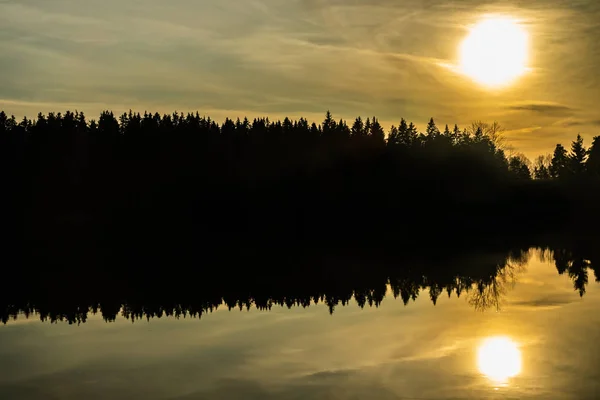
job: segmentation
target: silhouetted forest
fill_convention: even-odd
[[[160,251],[166,261],[177,255],[187,260],[198,247],[254,242],[274,246],[307,241],[319,245],[361,245],[386,241],[393,245],[410,241],[444,241],[459,236],[502,235],[523,229],[543,232],[570,224],[581,225],[582,212],[589,218],[596,216],[597,184],[600,179],[600,148],[597,137],[588,151],[579,136],[569,152],[560,144],[552,156],[540,157],[533,165],[520,154],[508,156],[501,145],[501,129],[497,124],[475,123],[466,130],[456,126],[440,130],[432,119],[423,133],[405,119],[386,133],[376,118],[356,119],[351,125],[333,119],[329,111],[321,124],[309,123],[306,119],[277,121],[262,119],[217,122],[197,114],[141,114],[130,112],[117,118],[110,112],[103,112],[98,120],[87,121],[83,112],[41,115],[35,120],[16,120],[0,112],[0,131],[3,187],[2,214],[9,239],[3,243],[17,258],[27,256],[30,262],[89,262],[91,253],[100,263],[125,258],[138,262],[143,255],[155,260]]]
[[[464,273],[442,266],[412,278],[405,254],[420,254],[433,248],[440,254],[495,245],[504,246],[525,237],[529,242],[554,234],[593,235],[599,222],[600,142],[596,137],[588,150],[579,136],[569,148],[557,144],[554,154],[538,157],[533,163],[504,145],[500,125],[477,122],[466,128],[438,128],[432,118],[423,131],[403,119],[386,133],[376,117],[347,122],[334,120],[329,111],[319,125],[305,119],[274,121],[264,118],[218,122],[198,114],[142,114],[130,112],[117,117],[108,110],[89,123],[82,112],[53,113],[19,121],[0,111],[1,210],[3,273],[12,288],[2,294],[8,311],[34,309],[51,318],[82,319],[89,307],[102,303],[102,313],[111,320],[124,303],[133,315],[157,315],[163,312],[201,312],[217,305],[222,297],[230,305],[248,304],[250,300],[263,308],[272,303],[306,303],[310,299],[345,300],[358,292],[377,303],[387,282],[402,279],[419,289],[437,281],[444,290]],[[387,269],[365,276],[364,268],[353,269],[349,250],[362,252],[367,259],[400,260]],[[154,301],[149,288],[176,295],[181,284],[194,285],[188,297],[175,302]],[[463,277],[467,283],[496,276],[499,260]],[[317,266],[305,260],[322,259],[322,254],[340,254],[349,261]],[[78,312],[70,299],[61,307],[57,291],[81,300]],[[114,295],[103,304],[107,290]]]
[[[591,270],[600,283],[600,251],[596,240],[566,240],[562,238],[547,238],[543,247],[529,247],[522,242],[520,246],[490,245],[475,249],[432,249],[428,251],[379,256],[348,250],[344,253],[309,253],[255,258],[244,255],[230,255],[219,265],[184,271],[174,266],[148,270],[146,266],[126,268],[111,276],[101,273],[87,277],[84,272],[39,270],[33,278],[28,278],[29,270],[0,293],[0,318],[5,324],[12,319],[34,316],[44,321],[85,323],[90,313],[100,312],[105,321],[114,321],[119,315],[131,321],[169,316],[198,318],[221,307],[229,308],[270,310],[273,306],[306,307],[321,303],[326,304],[330,312],[353,301],[361,307],[379,306],[386,296],[392,296],[407,305],[423,294],[435,305],[440,296],[462,296],[476,310],[501,309],[504,299],[535,252],[544,259],[554,264],[559,274],[567,274],[573,283],[574,291],[583,296],[589,283]]]

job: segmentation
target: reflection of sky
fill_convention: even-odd
[[[108,324],[95,317],[78,327],[60,323],[53,325],[32,320],[0,326],[0,399],[105,399],[280,399],[348,399],[352,398],[401,399],[485,398],[499,396],[510,398],[593,398],[600,388],[596,366],[600,360],[597,339],[600,333],[600,318],[596,311],[600,301],[600,292],[593,282],[582,300],[575,291],[567,276],[559,276],[553,266],[533,260],[507,295],[501,311],[475,312],[465,299],[441,297],[434,308],[425,294],[407,307],[387,296],[380,308],[338,307],[331,317],[324,305],[289,310],[276,307],[270,312],[218,311],[201,319],[159,319],[132,324],[123,318]],[[476,362],[476,348],[482,338],[505,334],[521,344],[524,370],[505,387],[495,391],[494,385],[478,373]]]
[[[600,85],[596,71],[600,61],[600,3],[595,0],[535,0],[524,2],[469,0],[450,2],[439,0],[355,0],[226,0],[212,1],[174,0],[167,2],[159,0],[86,0],[84,7],[79,0],[0,0],[0,103],[8,112],[33,116],[42,111],[79,108],[95,116],[105,107],[120,112],[131,108],[164,111],[201,109],[219,119],[241,115],[302,116],[321,120],[326,109],[345,119],[376,114],[386,124],[397,123],[402,115],[422,128],[432,115],[441,123],[467,124],[474,119],[498,120],[509,129],[514,145],[529,154],[549,150],[558,141],[569,141],[580,131],[588,139],[600,129],[600,117],[597,113]],[[466,32],[466,27],[485,13],[505,13],[525,21],[533,39],[532,73],[512,88],[500,93],[487,92],[439,65],[456,62],[457,47]]]

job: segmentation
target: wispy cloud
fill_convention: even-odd
[[[571,114],[575,111],[570,107],[561,104],[539,103],[524,103],[526,104],[513,105],[506,107],[510,110],[517,111],[529,111],[535,113],[543,114],[553,116],[562,116]]]
[[[573,127],[590,126],[600,126],[600,120],[590,119],[586,120],[586,119],[575,118],[571,117],[566,119],[558,120],[553,124],[557,126],[569,128]]]

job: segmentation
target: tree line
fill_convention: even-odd
[[[198,247],[233,247],[252,243],[256,246],[284,246],[307,241],[317,246],[386,245],[401,247],[424,241],[437,243],[471,241],[482,236],[495,239],[524,230],[542,232],[579,224],[575,229],[588,229],[595,209],[598,168],[598,139],[586,150],[579,136],[568,151],[559,144],[552,157],[542,156],[532,164],[523,156],[512,152],[504,143],[500,124],[477,122],[465,128],[444,126],[441,130],[432,118],[423,131],[404,119],[386,132],[376,117],[357,118],[351,123],[335,120],[329,111],[318,125],[303,118],[272,121],[267,118],[225,120],[222,124],[200,114],[125,113],[119,116],[105,110],[97,120],[88,120],[84,113],[67,111],[19,121],[0,111],[0,172],[6,194],[0,201],[3,226],[7,232],[3,247],[19,264],[75,264],[93,261],[104,266],[115,260],[192,260]],[[583,223],[579,217],[587,209],[588,220]]]
[[[203,150],[216,154],[212,162],[216,162],[217,154],[223,163],[228,163],[228,174],[269,174],[272,166],[289,165],[299,161],[306,162],[306,157],[318,148],[321,157],[371,147],[408,148],[415,150],[437,146],[439,151],[452,148],[471,149],[491,157],[517,178],[562,179],[587,174],[595,177],[600,174],[600,158],[599,137],[595,137],[589,149],[585,149],[581,135],[572,142],[570,152],[561,144],[557,144],[554,153],[537,157],[533,163],[520,153],[507,156],[502,135],[504,129],[496,122],[490,124],[479,121],[462,130],[456,125],[440,130],[432,117],[423,133],[414,124],[402,119],[397,126],[392,125],[386,133],[376,117],[364,119],[357,117],[350,126],[345,120],[336,121],[329,111],[320,125],[302,118],[295,120],[271,121],[267,118],[256,118],[252,121],[226,118],[222,124],[197,113],[154,114],[146,112],[142,115],[131,111],[117,117],[110,111],[103,111],[98,119],[88,122],[83,112],[50,113],[46,116],[40,113],[35,121],[25,117],[19,121],[13,116],[9,117],[4,111],[0,111],[0,132],[4,146],[23,151],[25,145],[35,143],[46,146],[70,143],[75,146],[79,135],[79,151],[93,144],[98,147],[104,145],[105,156],[119,152],[119,145],[128,152],[130,157],[156,155],[157,147],[165,145],[190,146],[188,155],[182,147],[175,152],[195,158],[201,156]],[[267,171],[261,169],[258,159],[263,159],[262,165]],[[54,156],[69,157],[63,153]]]
[[[475,122],[461,130],[456,124],[451,130],[447,124],[442,132],[432,117],[423,133],[413,124],[403,119],[386,133],[376,117],[364,119],[358,116],[350,126],[345,120],[335,121],[329,110],[320,125],[302,118],[295,120],[271,121],[267,118],[256,118],[251,122],[247,119],[234,121],[228,118],[221,124],[207,117],[189,113],[158,114],[125,112],[117,118],[112,112],[103,111],[98,120],[87,121],[83,112],[50,113],[46,116],[40,113],[35,121],[25,117],[20,121],[0,110],[0,132],[5,146],[12,150],[25,150],[25,146],[34,144],[58,147],[68,142],[75,147],[79,135],[79,150],[86,150],[92,143],[103,151],[105,156],[119,152],[118,146],[124,147],[130,157],[158,155],[156,147],[167,145],[191,146],[187,155],[182,147],[175,152],[194,158],[202,156],[202,151],[216,153],[212,162],[219,160],[228,165],[228,174],[262,174],[277,173],[270,167],[294,164],[299,161],[306,162],[306,158],[318,149],[322,157],[363,147],[409,148],[415,150],[437,146],[439,151],[452,148],[471,149],[491,157],[517,178],[562,179],[587,174],[596,178],[600,173],[600,158],[599,137],[595,137],[589,149],[585,148],[580,135],[572,142],[570,152],[561,144],[557,144],[554,153],[537,157],[533,163],[520,153],[506,156],[503,145],[502,128],[498,123]],[[55,153],[55,157],[68,157],[64,148],[61,155]]]

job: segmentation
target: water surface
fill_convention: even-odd
[[[581,296],[576,282],[585,278],[568,273],[558,274],[553,258],[532,249],[530,258],[505,270],[486,289],[486,300],[477,289],[460,295],[441,293],[433,306],[430,293],[424,292],[406,305],[394,297],[391,287],[379,306],[360,308],[354,300],[346,306],[337,306],[331,316],[328,305],[321,303],[304,308],[273,306],[270,311],[220,308],[199,318],[164,317],[132,321],[121,316],[113,322],[105,322],[100,314],[92,315],[82,324],[41,322],[37,316],[21,317],[0,327],[0,399],[382,399],[594,399],[600,397],[600,348],[597,344],[600,337],[600,292],[592,271],[588,271],[585,295]],[[516,346],[486,353],[483,368],[481,364],[481,346],[487,339],[500,337]],[[496,376],[485,376],[485,364],[495,366]],[[519,367],[516,371],[514,357],[518,357]]]

